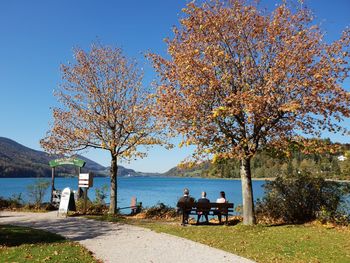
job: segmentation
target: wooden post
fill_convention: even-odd
[[[51,189],[51,196],[50,201],[51,205],[53,201],[53,193],[55,189],[54,185],[55,175],[55,169],[56,168],[52,167],[52,174]]]
[[[137,204],[137,198],[135,197],[133,197],[132,196],[130,205],[131,209],[131,215],[132,215],[136,214]]]
[[[77,198],[80,199],[81,198],[83,193],[82,194],[83,191],[81,187],[78,187],[78,189]],[[81,172],[81,167],[77,167],[79,168],[78,176],[78,178]]]
[[[87,204],[87,194],[88,188],[86,187],[82,188],[84,189],[84,204],[83,213],[86,214]]]

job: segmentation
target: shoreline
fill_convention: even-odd
[[[239,181],[242,179],[240,178],[231,178],[211,177],[200,177],[180,176],[162,176],[156,175],[158,176],[147,175],[143,175],[141,176],[117,176],[120,178],[143,178],[147,177],[158,178],[187,178],[206,179],[210,179],[217,180],[215,179],[228,180]],[[47,179],[51,179],[51,177],[1,177],[0,175],[0,179]],[[350,183],[350,179],[332,179],[326,178],[325,181],[330,181],[342,183]],[[255,179],[254,177],[250,179],[253,181],[271,181],[275,180],[276,177],[256,178]],[[54,178],[75,178],[75,176],[57,176]],[[96,176],[93,178],[109,178],[109,176]]]

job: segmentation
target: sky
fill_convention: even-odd
[[[106,45],[121,47],[126,55],[131,58],[135,58],[144,69],[145,76],[143,85],[148,85],[156,76],[149,62],[144,59],[144,53],[149,51],[166,56],[166,45],[163,40],[167,37],[172,37],[172,27],[177,24],[182,15],[181,10],[190,1],[182,0],[136,0],[132,1],[118,0],[107,0],[103,1],[91,0],[60,1],[34,0],[14,0],[12,1],[0,1],[0,137],[7,137],[33,149],[42,150],[39,143],[40,139],[44,137],[52,120],[51,107],[58,105],[53,93],[58,87],[61,80],[60,65],[74,62],[73,55],[73,47],[80,47],[87,51],[92,43],[98,41]],[[341,32],[346,26],[350,26],[350,0],[305,0],[305,4],[314,11],[317,22],[326,33],[325,41],[333,41],[339,37]],[[121,165],[143,172],[164,172],[175,166],[193,151],[193,148],[175,148],[171,150],[167,150],[160,147],[155,147],[148,152],[149,157]],[[105,166],[109,165],[110,159],[107,151],[94,150],[83,154],[87,157]],[[275,0],[264,0],[260,5],[270,10],[274,8],[275,4],[282,2]],[[329,137],[334,141],[350,143],[350,138],[330,134]],[[345,88],[349,90],[350,81],[346,80]],[[173,141],[177,145],[177,138]]]

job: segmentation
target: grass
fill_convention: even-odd
[[[338,263],[350,262],[350,228],[336,228],[319,224],[295,225],[267,226],[268,225],[245,226],[241,224],[228,226],[222,225],[211,225],[207,226],[203,225],[198,226],[194,225],[189,225],[184,227],[180,226],[179,221],[165,221],[125,218],[107,217],[90,217],[95,219],[119,222],[123,222],[147,228],[157,232],[161,232],[185,238],[217,248],[251,259],[260,263],[281,262],[340,262]]]
[[[83,263],[98,262],[91,254],[88,250],[81,246],[77,243],[68,241],[61,236],[51,233],[26,227],[22,227],[9,225],[0,225],[0,262],[85,262]]]

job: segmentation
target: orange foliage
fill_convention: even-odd
[[[174,29],[174,38],[166,40],[171,59],[167,59],[155,54],[148,55],[160,77],[157,96],[159,118],[175,132],[182,135],[198,146],[197,154],[218,153],[223,157],[250,158],[262,146],[269,146],[281,149],[287,149],[287,144],[303,133],[311,137],[320,136],[320,131],[347,133],[347,128],[342,126],[342,120],[350,116],[350,94],[340,86],[349,73],[349,54],[350,30],[346,30],[338,41],[328,44],[323,41],[323,34],[317,26],[312,25],[312,14],[306,9],[292,10],[285,1],[271,13],[262,12],[257,7],[238,0],[221,2],[215,0],[201,5],[191,2],[182,10],[186,15],[180,22],[180,27]]]
[[[121,50],[117,48],[106,47],[94,44],[89,53],[78,48],[74,52],[76,63],[61,66],[63,82],[60,88],[55,94],[63,107],[53,109],[54,122],[46,137],[41,141],[41,145],[48,151],[58,153],[73,153],[90,147],[104,149],[110,151],[113,157],[124,158],[141,157],[145,155],[135,148],[139,145],[149,145],[161,143],[157,136],[157,127],[151,113],[154,101],[142,86],[142,73],[138,70],[135,62],[127,60],[122,54]]]
[[[137,68],[136,63],[128,60],[123,56],[120,49],[93,45],[89,53],[79,49],[75,49],[76,64],[61,65],[63,81],[61,87],[55,94],[61,103],[62,107],[53,109],[54,122],[46,137],[41,140],[42,147],[49,152],[71,154],[89,148],[107,149],[111,155],[110,175],[111,179],[110,202],[109,212],[114,214],[117,210],[117,182],[116,178],[118,169],[117,162],[120,158],[128,159],[146,156],[144,152],[140,152],[137,147],[141,145],[147,146],[155,144],[162,143],[159,129],[152,114],[154,99],[142,86],[142,74]]]

